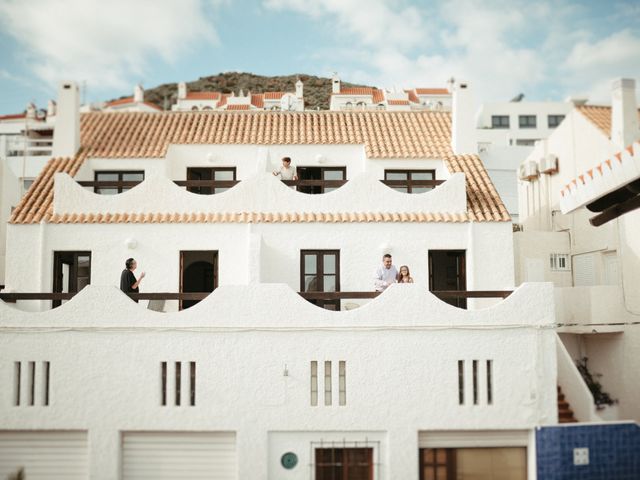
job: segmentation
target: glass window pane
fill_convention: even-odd
[[[96,193],[100,194],[101,195],[114,195],[118,193],[118,192],[117,188],[98,188]]]
[[[437,471],[436,480],[447,480],[447,472],[446,467],[439,467]]]
[[[317,263],[317,256],[314,254],[305,254],[304,257],[304,273],[307,274],[313,274],[317,273],[316,269]]]
[[[123,172],[122,176],[122,180],[125,181],[143,181],[144,179],[144,174],[142,173],[129,173]]]
[[[337,259],[335,254],[325,254],[323,257],[323,274],[336,274],[336,267]]]
[[[318,291],[318,277],[315,275],[305,275],[305,287],[304,291],[309,292]]]
[[[114,173],[96,172],[96,180],[99,181],[118,181],[119,177],[118,173]]]
[[[423,460],[428,463],[433,463],[434,461],[434,450],[429,448],[430,449],[424,449],[423,452]]]
[[[430,466],[424,468],[424,480],[436,480],[435,478],[435,474],[432,466]]]
[[[433,180],[433,172],[413,172],[411,175],[412,180]]]
[[[323,276],[324,282],[324,286],[323,291],[328,292],[335,292],[336,290],[336,276],[334,275],[325,275]]]
[[[342,170],[324,170],[323,175],[324,180],[344,180],[344,171]]]
[[[405,172],[394,172],[396,173],[389,172],[385,172],[385,176],[386,180],[407,180],[408,176],[409,175]]]
[[[446,463],[446,450],[444,449],[437,449],[436,452],[436,457],[437,463],[441,464]]]
[[[214,172],[214,178],[215,180],[224,181],[229,181],[234,180],[234,175],[235,171],[233,170],[218,170]]]
[[[408,193],[408,187],[391,187],[395,190],[402,193]]]
[[[217,194],[222,193],[230,189],[228,188],[215,188],[214,190],[214,194]]]
[[[412,187],[412,192],[410,192],[416,194],[420,193],[424,193],[429,191],[433,189],[429,187]]]

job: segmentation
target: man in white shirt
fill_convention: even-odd
[[[280,176],[282,180],[299,180],[295,172],[295,168],[291,164],[291,157],[282,157],[282,165],[280,169],[273,171],[273,176]]]
[[[376,270],[374,285],[376,291],[381,292],[385,290],[389,285],[397,281],[398,272],[396,268],[392,263],[392,256],[389,254],[385,254],[382,259],[382,264]]]

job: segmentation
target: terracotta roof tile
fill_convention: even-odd
[[[451,93],[445,88],[416,88],[415,90],[416,94],[421,95],[448,95]]]
[[[345,88],[341,88],[339,93],[333,95],[369,95],[373,96],[375,88],[365,87],[347,87]]]
[[[186,100],[218,100],[222,94],[219,92],[209,92],[205,91],[197,92],[187,92]]]
[[[251,97],[251,103],[258,108],[264,108],[264,99],[267,98],[266,94],[252,94]],[[272,97],[275,98],[281,98],[279,97]]]
[[[107,103],[106,102],[106,106],[115,106],[133,103],[133,96],[111,101]]]
[[[276,100],[281,99],[285,92],[265,92],[265,93],[261,95],[264,95],[264,99]]]
[[[391,105],[409,105],[409,100],[388,100],[388,104]]]
[[[0,121],[4,120],[8,120],[21,119],[26,118],[26,113],[22,113],[20,114],[12,114],[0,115]]]
[[[373,92],[373,101],[374,103],[378,103],[384,101],[384,97],[385,98],[383,90],[377,89],[376,88]]]
[[[86,158],[163,158],[170,144],[252,144],[256,145],[363,144],[368,158],[442,158],[450,172],[464,172],[467,179],[468,219],[474,221],[508,221],[510,218],[478,155],[454,155],[450,146],[451,121],[449,112],[419,111],[415,112],[274,112],[257,114],[249,112],[211,112],[204,115],[198,112],[129,113],[109,112],[97,112],[81,114],[81,149],[75,158],[58,158],[50,160],[14,211],[11,218],[11,223],[37,223],[52,218],[53,177],[56,172],[67,172],[73,177]],[[130,217],[125,221],[186,221],[180,214],[159,214],[155,216]],[[120,217],[106,215],[89,220],[111,223]],[[313,215],[302,217],[297,216],[295,221],[315,221]],[[416,220],[409,214],[410,221],[429,221],[431,217]],[[382,221],[371,216],[366,214],[367,221]],[[353,218],[354,213],[341,218]]]
[[[232,104],[227,106],[227,110],[237,110],[241,111],[244,110],[248,110],[250,109],[249,105],[241,104],[240,105],[236,104]]]
[[[420,101],[416,94],[414,90],[406,90],[404,91],[408,94],[408,98],[410,102],[415,103],[420,103]]]
[[[611,138],[611,107],[607,106],[582,105],[575,108],[582,114],[609,138]],[[640,120],[640,108],[637,112]]]

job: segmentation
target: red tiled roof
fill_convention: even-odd
[[[369,87],[348,87],[346,88],[341,88],[340,92],[333,95],[368,95],[373,96],[374,92],[374,89]]]
[[[189,100],[218,100],[222,94],[219,92],[208,92],[202,91],[200,92],[187,92],[186,99]]]
[[[125,104],[134,103],[133,98],[134,97],[128,97],[120,99],[111,101],[106,104],[106,106],[114,106],[123,105]]]
[[[272,100],[276,100],[281,99],[285,92],[266,92],[261,95],[264,95],[264,99]]]
[[[258,114],[246,112],[213,112],[203,115],[198,112],[127,113],[115,112],[100,112],[81,114],[81,149],[75,158],[53,158],[46,166],[13,212],[11,223],[35,223],[52,220],[53,186],[54,173],[66,172],[73,177],[87,158],[164,158],[170,144],[219,144],[286,145],[350,144],[363,145],[368,158],[441,158],[451,173],[462,172],[466,174],[467,192],[467,214],[469,221],[509,221],[509,216],[479,157],[475,155],[454,155],[451,149],[451,121],[449,112],[310,112],[264,113]]]
[[[406,90],[404,91],[408,94],[408,98],[410,102],[416,103],[420,103],[420,101],[416,94],[414,90]]]
[[[611,138],[611,107],[607,106],[582,105],[575,108],[583,115],[609,138]],[[638,114],[640,121],[640,108]]]
[[[23,114],[12,114],[0,115],[0,120],[6,120],[21,119],[26,118],[26,113],[21,113]]]
[[[388,100],[388,104],[391,105],[409,105],[409,100],[403,100],[399,99],[401,100]]]
[[[260,108],[264,108],[264,99],[266,94],[252,94],[251,98],[251,102],[255,107]]]
[[[418,95],[448,95],[451,93],[445,88],[416,88],[415,90]]]
[[[222,95],[217,105],[217,107],[221,107],[227,104],[227,98],[231,95],[229,94],[222,94]]]
[[[374,103],[378,103],[384,101],[384,94],[383,90],[378,89],[374,89],[373,94],[373,101]]]
[[[245,104],[231,104],[227,106],[227,110],[237,110],[235,111],[249,110],[250,108],[250,106]]]
[[[163,109],[157,105],[150,102],[142,102],[147,106],[153,108],[159,111],[163,111]]]

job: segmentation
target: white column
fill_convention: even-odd
[[[388,450],[385,455],[381,455],[379,459],[381,466],[381,474],[377,478],[381,480],[393,480],[397,479],[410,480],[416,480],[419,478],[418,459],[419,450],[418,443],[418,431],[408,428],[406,429],[390,430],[388,433]]]
[[[97,428],[91,428],[88,432],[89,479],[94,480],[111,480],[120,478],[121,468],[121,443],[120,432],[117,430],[109,430]]]

